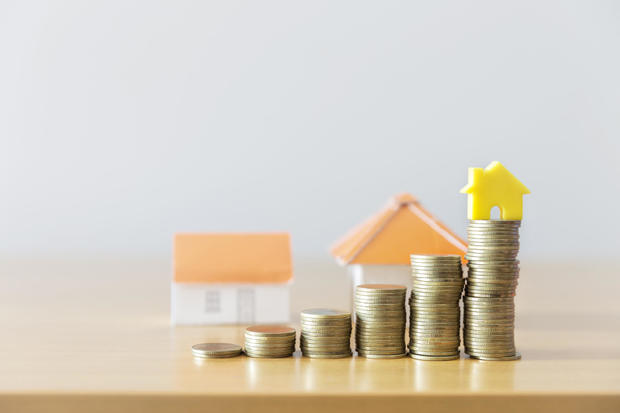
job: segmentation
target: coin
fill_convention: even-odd
[[[311,343],[315,342],[318,343],[324,343],[328,344],[331,343],[335,344],[340,343],[350,343],[350,335],[348,334],[345,336],[339,337],[341,336],[318,336],[320,337],[305,334],[300,337],[300,341]]]
[[[385,303],[377,301],[369,301],[363,302],[356,299],[355,302],[356,310],[365,311],[388,310],[400,310],[404,305],[404,296],[402,300],[396,301],[392,300]]]
[[[294,336],[274,336],[276,337],[268,336],[246,335],[248,334],[245,335],[245,340],[250,341],[256,342],[260,342],[283,343],[287,343],[291,341]]]
[[[401,358],[403,357],[407,354],[404,352],[397,354],[381,354],[373,352],[359,352],[358,350],[358,355],[359,355],[366,358],[373,359],[388,359]]]
[[[284,336],[287,337],[295,334],[296,332],[294,328],[284,326],[262,325],[256,325],[247,328],[245,334],[248,335],[278,337]]]
[[[306,352],[305,354],[304,352],[304,357],[312,358],[316,358],[333,359],[351,357],[353,353],[349,352],[347,353],[333,354],[311,353]]]
[[[251,352],[245,351],[245,354],[250,357],[255,358],[280,358],[291,357],[293,353],[287,354],[264,354]]]
[[[281,355],[283,356],[290,355],[294,352],[294,348],[282,349],[263,349],[251,348],[246,346],[244,349],[245,352],[248,353],[264,355],[274,355],[278,356]]]
[[[337,310],[321,308],[314,309],[309,309],[301,311],[301,319],[308,319],[310,318],[323,320],[326,319],[350,319],[351,315],[349,312],[346,312]]]
[[[327,353],[334,354],[347,353],[351,352],[351,347],[345,346],[326,347],[320,346],[310,346],[304,345],[300,347],[303,355],[309,352],[320,353]]]
[[[419,360],[428,361],[444,361],[455,360],[460,358],[460,355],[458,353],[453,355],[441,356],[428,356],[411,353],[409,353],[409,357]]]
[[[289,344],[274,344],[270,343],[264,344],[255,344],[246,342],[243,348],[249,348],[258,351],[285,351],[288,349],[294,349],[296,343],[292,342]]]
[[[192,346],[192,353],[195,357],[202,358],[228,358],[237,356],[241,354],[242,350],[241,346],[235,344],[227,343],[200,343]]]
[[[495,357],[491,356],[474,356],[470,355],[470,358],[479,360],[484,361],[507,361],[520,360],[521,358],[521,354],[517,352],[514,355],[506,356]]]
[[[307,320],[301,320],[301,326],[303,327],[312,328],[319,327],[350,328],[351,326],[351,319],[343,321],[327,320],[322,321],[316,320],[309,321]]]
[[[357,286],[356,293],[359,294],[385,294],[396,293],[398,294],[406,292],[406,287],[401,285],[387,284],[362,284]]]

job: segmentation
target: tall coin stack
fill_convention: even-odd
[[[303,356],[314,358],[342,358],[351,356],[351,313],[327,309],[309,309],[301,312],[301,326],[300,345]]]
[[[451,360],[459,358],[460,336],[460,299],[462,294],[464,282],[462,268],[461,257],[457,255],[410,255],[413,280],[412,293],[409,300],[410,310],[410,330],[409,353],[410,357],[423,360]]]
[[[245,354],[250,357],[269,358],[279,358],[292,356],[295,350],[296,336],[296,329],[284,326],[258,325],[249,327],[245,330]]]
[[[519,273],[519,262],[516,258],[519,250],[519,229],[521,221],[497,220],[471,220],[468,227],[469,246],[466,257],[469,262],[464,301],[464,337],[465,351],[470,357],[485,360],[513,360],[521,358],[514,344],[514,331],[515,309],[514,301]]]
[[[355,293],[356,322],[355,335],[357,352],[360,356],[368,358],[395,358],[404,356],[406,352],[404,340],[404,334],[406,322],[405,299],[407,290],[405,286],[384,284],[364,284],[357,286]]]

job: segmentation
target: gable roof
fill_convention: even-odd
[[[506,168],[499,161],[493,161],[485,168],[469,168],[468,173],[468,184],[463,187],[460,192],[463,193],[473,193],[477,191],[480,185],[483,185],[483,181],[493,184],[503,185],[507,182],[522,194],[529,194],[530,192],[528,188],[522,183]]]
[[[380,211],[351,230],[331,247],[330,251],[341,265],[354,264],[403,264],[408,265],[410,261],[410,254],[457,254],[463,256],[467,249],[466,243],[459,237],[433,216],[411,195],[407,193],[402,193],[391,198],[386,206]]]
[[[205,233],[201,234],[176,234],[174,241],[174,281],[184,283],[247,283],[251,284],[282,283],[288,282],[293,277],[289,234],[285,233]]]

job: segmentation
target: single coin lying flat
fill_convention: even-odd
[[[241,346],[235,344],[227,343],[201,343],[192,346],[192,353],[195,357],[202,358],[227,358],[239,356],[241,354],[242,350]]]

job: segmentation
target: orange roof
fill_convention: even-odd
[[[349,264],[409,264],[409,254],[457,254],[463,256],[467,249],[466,243],[459,237],[424,209],[412,195],[404,193],[392,197],[385,208],[353,229],[333,245],[330,251],[342,265]]]
[[[174,241],[174,281],[184,283],[285,283],[292,279],[292,266],[289,233],[207,233],[205,234],[176,234]]]

